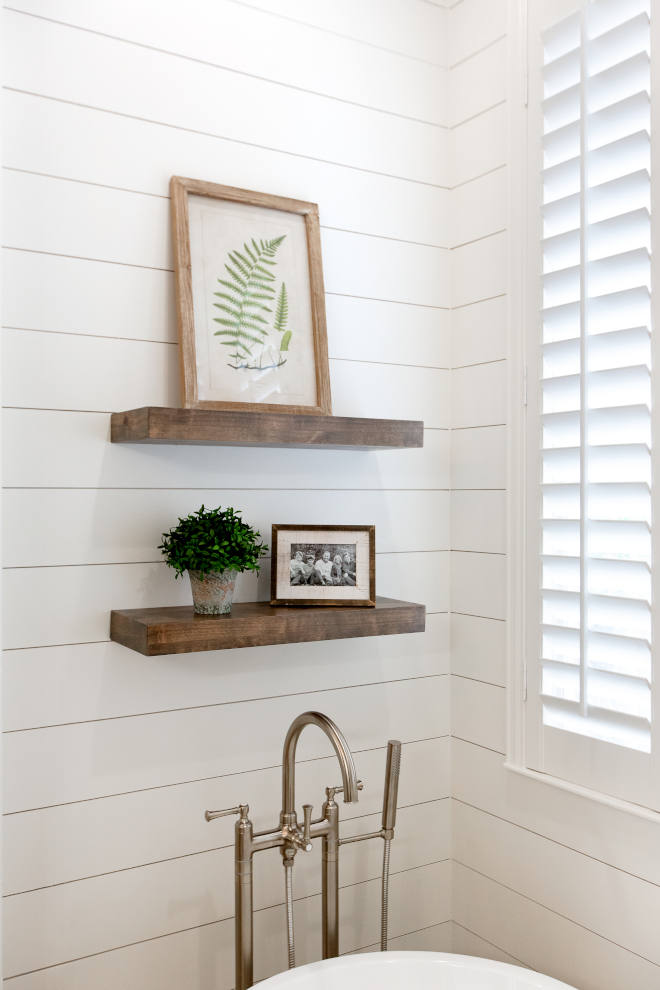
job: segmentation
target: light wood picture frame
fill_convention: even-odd
[[[318,206],[314,204],[183,177],[173,176],[170,183],[180,351],[182,407],[318,415],[332,415]]]
[[[325,606],[376,607],[375,540],[375,526],[345,525],[283,525],[273,524],[271,548],[271,606]]]

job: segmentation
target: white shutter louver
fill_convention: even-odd
[[[541,446],[542,466],[542,604],[541,689],[544,726],[648,754],[651,741],[651,497],[650,116],[650,0],[583,0],[580,10],[545,31],[543,81],[543,306]]]

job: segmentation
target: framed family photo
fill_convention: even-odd
[[[375,526],[272,525],[271,605],[358,606],[375,606]]]
[[[170,181],[179,327],[183,407],[332,415],[318,207],[309,203],[176,176]]]

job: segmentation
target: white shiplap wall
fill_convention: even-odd
[[[451,9],[450,90],[454,107],[462,108],[452,131],[453,185],[452,281],[453,285],[451,481],[452,778],[452,949],[521,963],[585,990],[656,990],[660,983],[660,829],[656,824],[504,770],[505,745],[506,489],[506,274],[508,125],[507,84],[507,0],[463,0]]]
[[[378,821],[386,739],[404,740],[401,807],[392,858],[391,945],[403,948],[446,948],[450,943],[448,651],[449,203],[447,76],[448,9],[430,0],[254,0],[148,0],[90,4],[80,0],[17,0],[5,11],[4,382],[6,791],[5,974],[9,990],[219,990],[233,987],[232,821],[205,824],[203,810],[249,800],[258,829],[277,821],[281,744],[292,717],[311,707],[329,713],[346,733],[366,788],[347,828],[372,830]],[[172,173],[319,202],[321,214],[334,413],[425,419],[424,450],[376,453],[110,446],[109,412],[147,404],[176,405],[179,400],[168,193]],[[375,522],[379,593],[426,603],[429,613],[425,635],[268,648],[149,660],[107,642],[110,609],[185,602],[190,589],[163,566],[156,548],[161,532],[200,503],[238,506],[266,535],[272,522]],[[365,843],[342,853],[341,950],[357,951],[378,942],[380,847]],[[256,863],[256,976],[262,978],[285,967],[282,870],[277,855],[262,854]],[[315,854],[296,865],[298,960],[319,958],[320,864]],[[323,737],[310,731],[299,744],[299,801],[319,802],[338,771]],[[269,561],[259,578],[239,582],[238,600],[267,597]]]

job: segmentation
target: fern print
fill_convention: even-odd
[[[225,267],[232,281],[217,279],[225,290],[213,293],[222,301],[213,304],[227,316],[213,318],[223,328],[213,334],[223,338],[221,344],[235,348],[230,355],[234,363],[228,362],[229,366],[237,370],[248,368],[261,368],[269,326],[268,321],[260,314],[273,312],[266,303],[273,303],[275,298],[275,275],[264,266],[274,267],[277,263],[273,260],[286,235],[267,241],[260,240],[259,244],[252,238],[251,247],[244,243],[244,253],[237,251],[229,252],[229,263]],[[254,345],[261,345],[261,354],[258,362],[250,360]],[[286,322],[286,290],[284,290],[285,318]],[[285,362],[279,360],[275,366]]]

